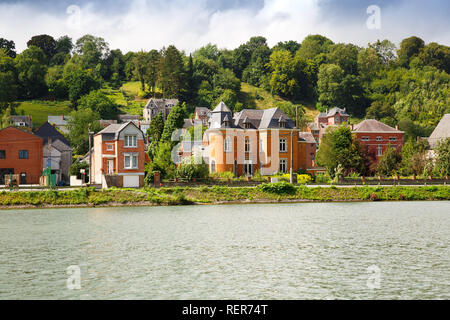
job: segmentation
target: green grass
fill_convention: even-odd
[[[38,128],[48,120],[48,115],[68,115],[72,111],[70,107],[70,101],[46,101],[36,100],[34,101],[25,101],[16,103],[15,112],[19,115],[30,115],[32,118],[34,128]]]
[[[260,110],[274,108],[277,102],[284,102],[289,101],[279,96],[273,95],[265,90],[251,85],[247,83],[242,82],[241,85],[240,100],[244,102],[244,107],[252,107]],[[292,101],[290,102],[301,104],[306,107],[306,115],[307,121],[313,121],[316,116],[318,115],[319,111],[317,111],[313,102],[311,101]]]

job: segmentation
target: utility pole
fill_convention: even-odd
[[[90,129],[91,125],[89,124],[88,128],[89,144],[89,185],[93,184],[92,183],[92,154],[91,139],[91,135],[93,135],[93,133]]]
[[[291,149],[290,166],[290,183],[294,183],[293,165],[293,135],[294,129],[291,129],[291,144],[290,149]]]

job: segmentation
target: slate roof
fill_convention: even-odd
[[[27,124],[28,126],[32,126],[32,121],[30,116],[26,115],[21,116],[19,115],[12,115],[11,117],[11,121],[15,123],[18,122],[23,122]]]
[[[315,131],[319,131],[320,129],[320,127],[314,122],[310,123],[308,123],[309,130],[310,129]]]
[[[48,116],[48,122],[49,122],[58,126],[63,126],[67,125],[67,120],[71,118],[70,117],[62,115],[58,115],[60,116]]]
[[[70,146],[64,143],[60,140],[59,139],[57,140],[52,140],[51,142],[51,146],[61,152],[67,152],[65,151],[72,152],[72,148],[70,148]],[[44,147],[47,147],[48,145],[48,141],[44,143]]]
[[[115,140],[117,140],[119,136],[119,134],[123,129],[129,125],[135,126],[137,130],[143,135],[142,131],[138,128],[134,122],[130,121],[129,122],[118,124],[112,124],[108,126],[96,134],[95,133],[96,136],[101,134],[105,137]]]
[[[196,107],[194,111],[196,114],[203,115],[207,115],[211,112],[208,108],[202,107]]]
[[[53,142],[54,141],[59,140],[63,143],[70,147],[70,144],[64,136],[47,121],[35,132],[36,135],[41,137],[43,140],[44,144],[46,144],[48,140],[48,138],[51,138]]]
[[[146,109],[155,108],[159,109],[168,108],[174,106],[179,103],[179,100],[177,99],[158,99],[152,98],[151,97],[145,106]]]
[[[308,143],[315,144],[317,143],[313,136],[310,132],[299,132],[299,137],[301,141]]]
[[[212,112],[214,113],[223,112],[231,113],[231,111],[226,104],[222,101],[221,101]]]
[[[439,141],[448,138],[450,138],[450,114],[445,114],[433,132],[428,139],[431,149],[435,148],[438,142]]]
[[[342,116],[349,116],[348,112],[347,114],[345,107],[344,109],[340,109],[340,108],[335,107],[331,109],[326,111],[325,113],[321,113],[317,116],[320,118],[326,118],[331,117],[338,113]]]
[[[400,133],[403,131],[400,131],[385,124],[379,121],[372,119],[367,119],[356,125],[354,127],[353,131],[356,132],[385,132]]]

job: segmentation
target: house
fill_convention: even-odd
[[[168,115],[173,107],[179,103],[179,99],[159,99],[151,98],[147,103],[144,108],[143,113],[144,118],[146,122],[151,122],[152,119],[161,112],[162,112],[164,121],[166,120]]]
[[[69,132],[67,128],[67,120],[71,119],[70,118],[69,116],[59,115],[61,116],[48,116],[48,122],[56,128],[65,134],[66,134]]]
[[[70,144],[63,135],[48,122],[46,122],[37,130],[35,134],[43,139],[43,168],[51,168],[51,173],[56,175],[57,183],[61,181],[68,184],[70,179],[69,174],[69,170],[72,163],[72,152],[73,150],[70,146]]]
[[[120,114],[118,117],[120,123],[126,123],[131,121],[137,124],[139,121],[141,117],[138,115],[124,114]]]
[[[196,107],[194,111],[194,119],[196,120],[200,120],[201,122],[204,126],[208,126],[209,124],[209,120],[211,116],[211,110],[207,109],[209,108],[201,107]]]
[[[37,135],[20,130],[14,127],[7,127],[7,128],[0,130],[0,184],[5,184],[5,175],[12,174],[16,174],[20,175],[20,184],[38,184],[43,170],[43,139]]]
[[[205,133],[205,142],[207,146],[206,157],[211,173],[229,171],[234,172],[235,176],[253,175],[257,169],[264,175],[270,175],[278,172],[289,173],[292,166],[293,172],[303,169],[307,169],[313,166],[313,158],[315,158],[315,142],[311,134],[300,135],[300,130],[295,127],[295,122],[278,108],[262,110],[253,110],[245,109],[233,116],[231,110],[222,102],[211,112],[210,127]]]
[[[393,128],[383,123],[373,119],[367,119],[352,127],[352,131],[356,136],[361,145],[366,148],[366,151],[374,156],[377,161],[382,157],[389,146],[396,148],[400,152],[404,143],[404,132],[397,129],[399,127]]]
[[[117,176],[116,186],[121,187],[144,187],[145,162],[147,161],[145,150],[145,143],[144,136],[142,132],[135,123],[131,121],[123,124],[112,124],[93,136],[93,151],[91,155],[91,163],[93,182],[95,184],[104,184],[105,176]]]
[[[326,109],[326,111],[321,113],[316,117],[314,122],[307,125],[307,131],[311,133],[314,137],[317,142],[318,146],[324,134],[325,134],[326,130],[329,126],[336,126],[340,125],[349,121],[349,115],[346,111],[346,109],[341,109],[336,107],[331,109]]]
[[[434,150],[436,147],[439,141],[446,140],[444,139],[450,138],[450,114],[445,114],[433,132],[428,139],[429,144],[431,149]]]
[[[18,115],[15,115],[11,116],[11,121],[13,125],[13,126],[26,129],[26,130],[30,132],[32,129],[33,125],[31,116],[27,115],[22,116]]]

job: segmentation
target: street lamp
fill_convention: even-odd
[[[93,184],[92,183],[92,164],[92,153],[91,140],[91,136],[95,135],[94,134],[94,132],[90,131],[90,126],[89,124],[89,129],[88,133],[89,137],[89,185]]]

